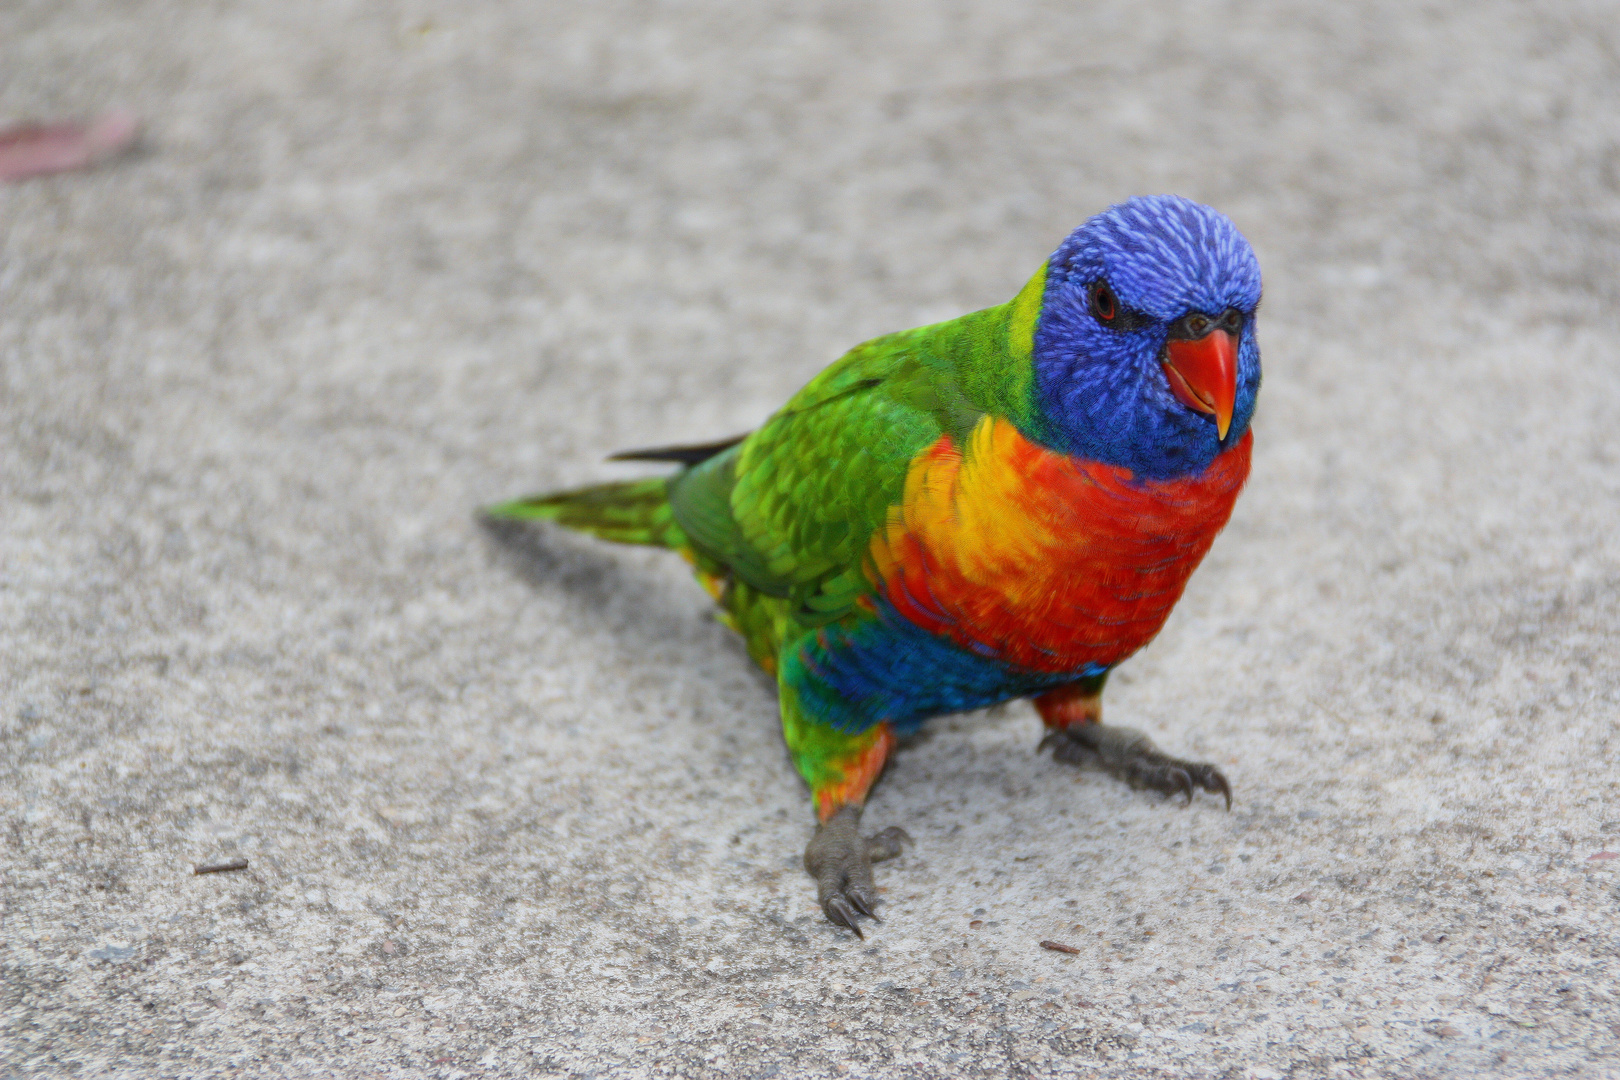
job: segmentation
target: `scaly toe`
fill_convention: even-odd
[[[867,838],[865,842],[869,861],[874,863],[898,857],[902,853],[904,844],[914,842],[911,836],[903,829],[897,826],[891,826]]]
[[[1068,764],[1078,765],[1095,762],[1098,758],[1096,750],[1074,735],[1071,729],[1050,730],[1043,738],[1037,748],[1037,753],[1051,748],[1053,760]]]

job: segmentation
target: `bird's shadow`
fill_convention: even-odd
[[[480,515],[476,518],[498,559],[537,592],[562,592],[572,601],[568,617],[605,627],[640,651],[662,650],[679,641],[696,656],[710,652],[713,643],[696,641],[706,621],[706,599],[694,586],[690,597],[682,597],[649,574],[638,581],[636,569],[611,545],[546,524],[503,520]],[[724,634],[741,658],[747,656],[732,634]]]

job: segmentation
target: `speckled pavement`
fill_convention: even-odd
[[[1620,1077],[1620,857],[1620,618],[1620,21],[1609,3],[889,4],[16,1],[0,6],[0,123],[131,106],[148,122],[141,151],[102,169],[0,187],[0,1076],[575,1077]],[[674,558],[536,529],[486,533],[472,515],[482,502],[639,470],[601,460],[613,449],[746,431],[845,347],[872,335],[1006,300],[1070,228],[1112,200],[1176,190],[1227,210],[1256,245],[1266,277],[1265,372],[1250,490],[1165,631],[1110,686],[1110,717],[1223,766],[1237,790],[1231,814],[1206,795],[1189,808],[1035,756],[1039,725],[1028,705],[942,720],[902,752],[869,807],[868,825],[904,824],[918,843],[879,871],[885,921],[860,942],[822,921],[799,860],[812,818],[774,727],[772,695]],[[240,857],[248,870],[195,877],[193,866]]]

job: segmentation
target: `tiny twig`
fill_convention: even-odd
[[[1081,951],[1074,947],[1052,940],[1043,940],[1039,942],[1040,947],[1053,951],[1068,954],[1077,954]]]
[[[246,870],[250,862],[245,858],[237,858],[223,862],[211,864],[199,865],[194,868],[194,875],[199,875]]]

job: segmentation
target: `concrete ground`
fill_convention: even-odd
[[[1612,3],[962,3],[472,2],[19,0],[0,6],[0,123],[133,106],[149,124],[141,152],[104,168],[0,188],[0,1076],[1620,1076],[1620,857],[1620,625],[1620,20]],[[899,756],[868,811],[870,825],[905,824],[917,846],[879,871],[886,921],[861,942],[823,922],[798,861],[812,818],[774,726],[772,697],[674,558],[538,530],[485,534],[473,508],[515,494],[639,471],[601,461],[613,449],[746,431],[842,349],[871,335],[1003,301],[1082,218],[1120,197],[1175,190],[1224,208],[1255,243],[1266,275],[1264,387],[1250,490],[1165,632],[1111,686],[1110,717],[1224,766],[1238,793],[1230,815],[1205,796],[1189,809],[1034,755],[1039,727],[1027,705],[940,721]],[[247,871],[194,877],[193,865],[235,857]]]

